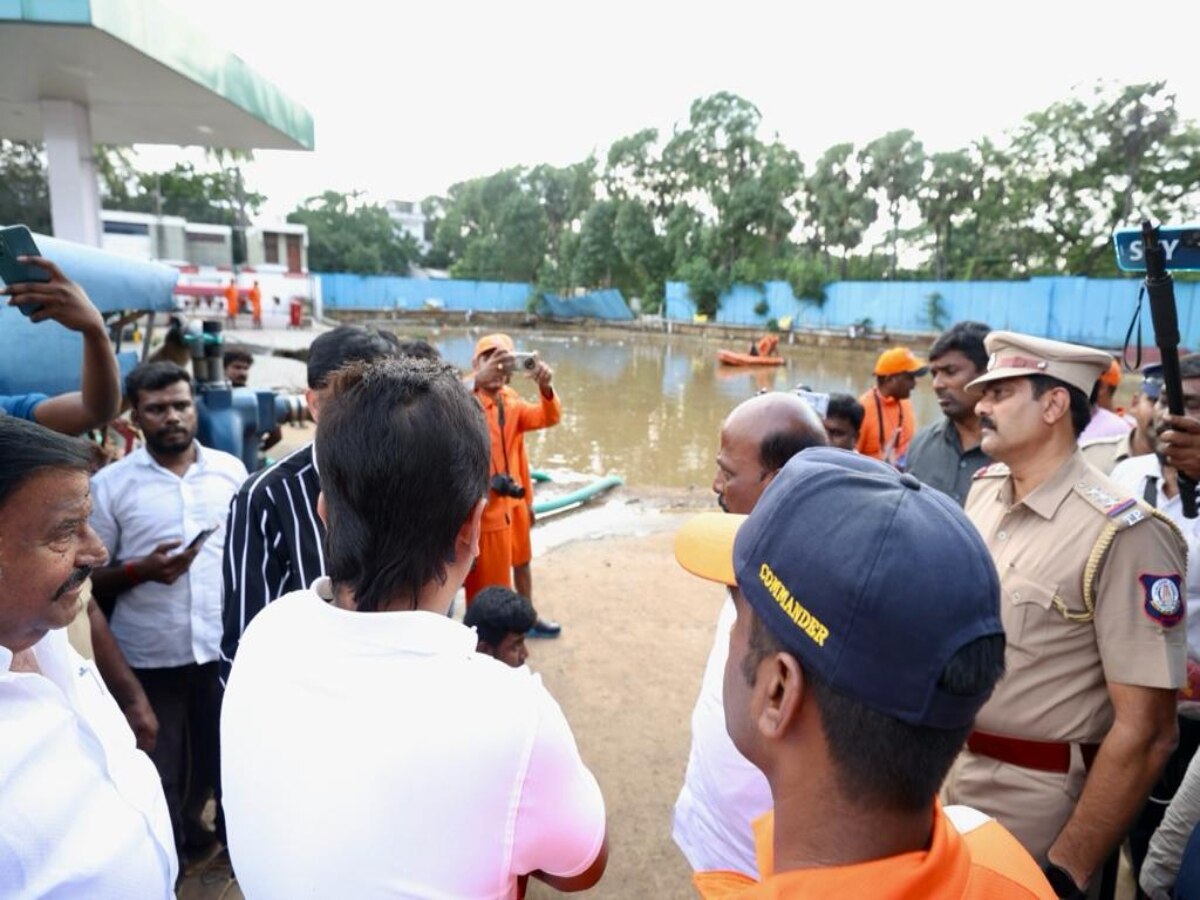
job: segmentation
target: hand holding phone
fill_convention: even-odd
[[[217,531],[219,526],[215,525],[198,533],[187,546],[184,552],[191,552],[202,547],[209,537]]]
[[[23,259],[23,257],[40,257],[40,253],[29,229],[23,224],[0,229],[0,276],[7,285],[43,282],[49,282],[52,276],[50,271],[43,267]],[[42,306],[37,303],[16,303],[19,310],[28,317],[41,310]]]

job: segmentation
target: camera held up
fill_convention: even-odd
[[[524,499],[526,492],[524,486],[517,482],[507,473],[498,473],[492,477],[490,484],[491,489],[501,496],[519,499]]]

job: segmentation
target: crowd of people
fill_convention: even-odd
[[[79,393],[0,398],[0,897],[173,897],[182,864],[224,844],[245,896],[523,897],[530,877],[561,891],[585,891],[605,875],[608,835],[605,800],[559,705],[527,663],[527,637],[554,637],[562,628],[534,607],[531,570],[532,483],[522,435],[562,421],[552,368],[499,333],[478,340],[469,374],[444,364],[429,344],[353,325],[320,334],[308,352],[306,397],[317,439],[251,475],[236,457],[200,443],[193,379],[174,361],[143,362],[121,381],[101,318],[82,289],[45,261],[49,282],[8,286],[9,303],[40,303],[36,316],[80,333],[85,348]],[[1181,360],[1186,415],[1168,415],[1159,372],[1146,370],[1127,410],[1114,409],[1121,368],[1103,351],[961,321],[937,337],[925,362],[904,346],[881,352],[863,396],[832,395],[819,411],[799,392],[762,393],[733,408],[716,436],[715,505],[681,526],[674,548],[680,566],[726,591],[691,717],[692,742],[670,829],[703,898],[802,897],[989,898],[1110,896],[1122,844],[1147,897],[1192,897],[1200,884],[1200,616],[1200,578],[1186,567],[1200,534],[1182,510],[1180,475],[1200,477],[1200,354]],[[142,445],[114,462],[78,435],[113,420],[124,402]],[[928,374],[943,416],[919,428],[911,397]],[[228,353],[227,379],[244,385],[252,356]],[[528,373],[530,399],[511,382]]]

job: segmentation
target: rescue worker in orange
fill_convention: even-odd
[[[468,604],[480,590],[492,584],[513,588],[513,551],[512,528],[516,505],[526,503],[527,489],[522,483],[524,452],[518,445],[524,432],[555,426],[561,418],[561,403],[552,386],[553,372],[545,362],[535,357],[530,374],[539,389],[538,403],[526,402],[508,383],[516,365],[515,349],[511,338],[503,334],[490,334],[478,340],[473,357],[474,392],[483,409],[489,427],[491,446],[488,501],[483,514],[479,555],[464,585]],[[558,633],[554,623],[539,622],[538,627],[549,633]]]
[[[916,431],[916,419],[910,396],[916,384],[916,378],[927,373],[929,367],[905,347],[896,347],[880,353],[874,368],[876,385],[858,399],[866,412],[856,448],[860,454],[882,460],[894,466],[902,467],[910,443]]]
[[[749,352],[751,356],[762,357],[768,357],[774,355],[777,348],[779,340],[777,336],[771,334],[767,334],[760,337],[756,342],[752,342]]]
[[[231,281],[226,287],[224,291],[224,296],[226,304],[226,314],[231,326],[236,326],[239,300],[238,289],[235,282]]]
[[[263,324],[262,313],[262,293],[258,282],[255,281],[249,293],[249,297],[251,304],[253,321],[255,328],[262,328]]]

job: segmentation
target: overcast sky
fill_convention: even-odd
[[[999,135],[1026,115],[1100,79],[1129,82],[1166,78],[1187,118],[1200,119],[1200,73],[1195,47],[1200,11],[1190,0],[1167,4],[1009,0],[1005,5],[921,0],[832,4],[736,2],[659,3],[654,0],[461,2],[400,3],[395,0],[345,0],[317,5],[284,0],[163,0],[309,110],[316,121],[316,152],[263,151],[248,175],[251,185],[269,196],[267,215],[285,215],[297,202],[324,189],[364,190],[372,200],[421,199],[461,180],[515,165],[567,164],[605,151],[614,140],[649,126],[666,133],[685,119],[692,99],[720,90],[737,92],[761,109],[764,135],[776,133],[809,164],[833,142],[861,143],[895,128],[912,127],[930,152],[958,148],[983,134]],[[180,151],[156,148],[143,156],[150,165],[170,164]],[[1139,10],[1158,13],[1164,20],[1152,28]]]

